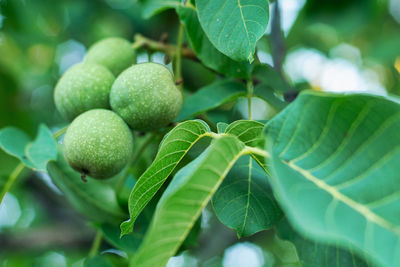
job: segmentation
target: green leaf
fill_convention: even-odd
[[[262,136],[262,132],[264,128],[264,124],[261,123],[256,121],[248,120],[239,120],[232,123],[226,128],[225,133],[234,135],[239,138],[239,140],[243,142],[245,145],[254,147],[259,145],[264,140]]]
[[[253,76],[254,80],[264,85],[268,86],[273,89],[272,90],[272,91],[276,90],[277,91],[284,92],[291,88],[289,88],[289,87],[284,80],[283,80],[278,72],[270,66],[266,64],[255,65],[253,72]]]
[[[178,116],[174,121],[181,121],[190,118],[192,118],[209,110],[211,110],[224,104],[231,101],[235,100],[240,97],[247,95],[247,91],[245,87],[242,83],[229,79],[215,82],[200,89],[195,93],[187,98],[184,102],[181,110]]]
[[[315,242],[300,235],[292,229],[286,220],[283,220],[277,228],[280,236],[285,239],[291,241],[295,246],[302,266],[313,267],[335,267],[339,266],[354,267],[358,267],[371,266],[352,251],[345,250],[337,246],[324,244]]]
[[[113,265],[103,256],[97,255],[91,258],[86,259],[84,266],[87,267],[113,267]]]
[[[197,14],[195,9],[185,6],[180,6],[177,10],[181,23],[185,26],[186,32],[191,46],[199,59],[206,67],[231,77],[244,78],[249,78],[253,66],[246,62],[238,62],[233,60],[217,50],[208,38],[201,27]]]
[[[14,127],[9,127],[3,128],[0,132],[0,147],[7,153],[18,158],[20,160],[28,167],[37,170],[46,171],[46,165],[48,161],[57,158],[57,151],[56,142],[52,136],[51,132],[45,124],[41,124],[36,138],[32,143],[30,137],[22,131]]]
[[[34,166],[36,170],[46,171],[46,166],[48,161],[57,159],[57,146],[56,142],[53,137],[51,131],[43,123],[39,128],[38,134],[35,140],[31,143],[27,145],[26,150],[26,157],[31,161]]]
[[[245,147],[236,137],[230,136],[222,136],[214,141],[207,150],[196,159],[178,172],[164,193],[157,206],[156,211],[149,229],[141,246],[132,261],[130,266],[165,266],[169,258],[174,255],[190,230],[203,209],[219,186],[230,169],[243,152]]]
[[[87,183],[83,182],[79,173],[75,171],[68,165],[60,150],[57,161],[50,161],[47,165],[48,172],[54,183],[65,195],[74,208],[83,214],[91,220],[101,223],[117,223],[126,216],[119,206],[117,202],[116,194],[110,185],[101,181],[89,178]]]
[[[120,229],[114,225],[110,224],[103,224],[98,227],[103,234],[105,239],[114,247],[129,253],[134,253],[139,246],[144,236],[144,234],[147,228],[143,223],[140,229],[122,237],[120,237]]]
[[[342,247],[349,245],[367,255],[382,266],[400,266],[400,177],[400,105],[398,100],[392,101],[384,97],[365,95],[354,95],[326,94],[314,92],[304,92],[282,112],[267,124],[266,131],[273,175],[271,183],[280,203],[294,227],[311,238],[321,241],[334,243]]]
[[[196,4],[201,25],[213,45],[220,51],[231,58],[237,61],[244,61],[248,60],[251,63],[254,59],[254,55],[256,43],[264,34],[267,28],[269,17],[269,5],[268,0],[223,0],[219,1],[203,0],[197,0]]]
[[[160,145],[157,155],[150,167],[144,172],[135,185],[129,197],[129,207],[130,219],[121,224],[121,235],[123,235],[131,232],[137,217],[143,209],[156,193],[187,152],[199,139],[209,134],[210,131],[208,125],[198,119],[181,123],[169,132]]]
[[[28,145],[31,139],[28,135],[19,129],[14,127],[7,127],[0,130],[0,147],[7,153],[17,158],[23,162],[27,167],[33,168],[34,166],[30,160],[26,158],[25,151],[26,146]]]
[[[237,232],[239,238],[243,236],[248,236],[260,231],[271,228],[283,215],[280,209],[274,199],[268,183],[268,178],[264,170],[248,155],[241,157],[235,164],[220,187],[212,198],[212,203],[217,216],[220,221]]]
[[[228,124],[223,122],[218,122],[217,125],[217,130],[219,134],[224,133],[226,129],[228,126]]]
[[[284,109],[287,105],[287,103],[276,96],[273,89],[270,87],[264,84],[260,84],[254,87],[254,96],[255,96],[265,101],[278,111],[280,111]]]
[[[254,242],[258,245],[271,256],[273,256],[272,260],[269,256],[270,262],[274,262],[273,267],[299,267],[303,266],[310,267],[311,265],[304,264],[302,265],[297,252],[295,245],[291,242],[280,238],[275,231],[268,231],[261,238],[257,238]],[[348,266],[346,265],[338,265],[341,266]]]
[[[147,19],[155,15],[164,11],[172,8],[176,8],[181,5],[181,0],[148,0],[143,3],[143,7],[142,14],[145,19]]]

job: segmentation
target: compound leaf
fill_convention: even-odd
[[[209,127],[203,122],[199,120],[193,120],[181,123],[169,132],[160,145],[157,155],[153,162],[145,172],[141,176],[135,185],[130,195],[128,204],[130,216],[129,220],[126,221],[121,224],[121,234],[123,235],[131,232],[137,217],[143,209],[156,193],[184,156],[193,145],[201,138],[209,133]]]
[[[174,255],[201,213],[201,212],[219,186],[230,169],[244,150],[245,146],[235,136],[222,136],[218,138],[197,158],[178,172],[159,201],[151,224],[143,242],[137,253],[131,262],[131,266],[165,266],[169,258]]]

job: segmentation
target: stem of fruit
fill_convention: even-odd
[[[157,51],[161,51],[168,55],[172,58],[174,58],[176,53],[177,53],[177,46],[166,43],[155,41],[145,37],[144,36],[140,34],[136,34],[134,38],[134,41],[132,45],[133,48],[138,49],[142,47],[146,47],[150,50]],[[191,49],[185,48],[182,47],[181,56],[190,59],[197,61],[199,61],[196,55]]]
[[[253,84],[252,80],[248,80],[247,83],[248,100],[248,112],[249,120],[252,120],[252,105],[251,107],[252,103],[253,89]]]
[[[128,172],[130,167],[136,164],[137,160],[138,160],[145,149],[151,142],[155,136],[155,133],[150,133],[146,138],[133,156],[130,162],[126,168],[125,169],[121,177],[116,186],[116,194],[118,195],[123,187],[128,176]]]
[[[182,54],[183,34],[183,25],[181,24],[180,23],[179,28],[178,37],[176,49],[175,68],[175,81],[178,85],[177,86],[181,91],[183,90],[182,79]]]
[[[17,178],[24,168],[25,167],[24,163],[20,162],[17,166],[13,171],[9,177],[9,178],[4,186],[0,196],[0,205],[2,201],[7,192],[8,192]]]
[[[103,236],[101,231],[99,230],[97,230],[96,235],[93,242],[92,246],[88,255],[89,258],[94,257],[98,253],[102,240]]]

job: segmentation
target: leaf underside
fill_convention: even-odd
[[[340,95],[304,92],[292,104],[267,124],[268,147],[271,157],[273,188],[289,219],[296,228],[308,236],[320,241],[330,242],[343,247],[350,247],[369,256],[381,266],[400,266],[400,110],[399,103],[382,97],[366,95]]]

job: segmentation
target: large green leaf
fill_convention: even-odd
[[[195,116],[217,107],[223,104],[236,99],[247,94],[246,88],[242,83],[229,79],[216,82],[206,86],[200,89],[194,94],[188,97],[184,102],[180,113],[176,119],[176,121],[181,121],[186,119],[195,117]]]
[[[248,78],[253,66],[246,62],[239,62],[235,61],[218,51],[210,41],[202,29],[195,9],[185,6],[180,6],[177,10],[181,23],[185,26],[188,38],[191,46],[200,60],[206,67],[231,77],[244,78]]]
[[[219,1],[205,0],[197,0],[196,3],[200,22],[206,34],[215,47],[220,51],[231,58],[238,61],[243,61],[247,60],[251,63],[254,59],[254,55],[256,43],[264,34],[267,28],[269,17],[269,5],[268,0],[223,0]]]
[[[157,206],[156,211],[149,229],[141,246],[132,261],[130,266],[165,266],[169,258],[174,255],[190,230],[203,209],[219,186],[230,169],[243,152],[245,147],[235,136],[221,136],[214,141],[207,150],[202,153],[198,158],[183,168],[178,172],[164,193]]]
[[[129,197],[129,207],[130,219],[121,224],[121,229],[122,235],[126,234],[132,231],[136,219],[139,214],[156,193],[187,152],[198,140],[209,133],[209,127],[203,122],[199,120],[194,120],[181,123],[169,132],[160,145],[158,153],[150,167],[144,172],[135,185]]]
[[[163,11],[168,10],[166,9],[176,8],[181,5],[181,0],[146,0],[145,2],[144,0],[142,14],[145,19],[147,19]]]
[[[109,184],[93,179],[89,179],[87,183],[83,182],[80,174],[72,169],[65,160],[61,152],[60,151],[57,161],[50,161],[47,165],[48,172],[54,183],[62,191],[73,206],[79,211],[91,220],[101,223],[116,223],[122,220],[126,216],[125,214],[118,205],[116,195],[113,189]]]
[[[273,197],[268,182],[268,178],[265,172],[255,161],[251,156],[247,155],[241,157],[235,164],[220,187],[215,194],[212,199],[213,206],[217,216],[224,224],[236,231],[239,237],[248,236],[271,227],[282,217],[282,213],[280,209],[277,205]]]
[[[351,267],[358,267],[371,266],[352,251],[343,249],[334,245],[328,245],[311,240],[304,237],[299,234],[292,229],[286,220],[282,220],[282,221],[277,228],[280,236],[285,239],[291,241],[295,246],[302,266],[313,267],[336,267],[340,266]]]
[[[289,219],[298,230],[317,240],[336,243],[340,246],[351,246],[369,256],[382,266],[400,266],[400,125],[400,108],[399,101],[390,100],[383,97],[366,95],[337,95],[312,92],[304,92],[292,104],[266,125],[268,148],[270,154],[273,173],[271,181],[274,190]]]

